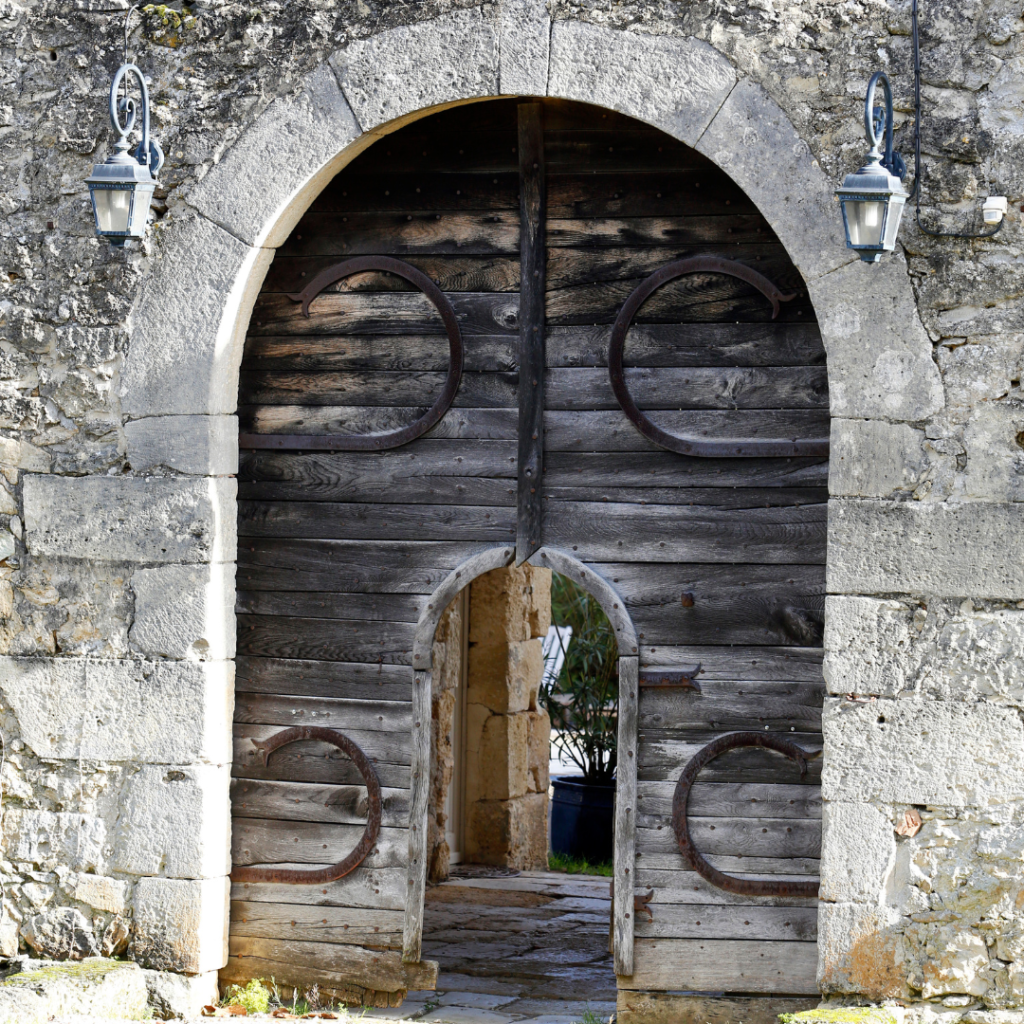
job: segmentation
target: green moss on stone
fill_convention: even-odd
[[[897,1024],[896,1018],[890,1011],[881,1007],[840,1007],[842,1008],[809,1010],[796,1013],[779,1015],[780,1024]]]
[[[90,958],[82,961],[54,962],[51,966],[15,974],[2,981],[5,987],[32,987],[37,985],[58,982],[62,980],[75,981],[92,981],[97,982],[113,972],[126,969],[135,969],[133,964],[100,958]]]

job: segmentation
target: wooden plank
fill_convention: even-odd
[[[816,995],[817,946],[813,942],[762,942],[758,941],[638,938],[635,944],[634,973],[629,977],[618,977],[619,987],[633,990],[749,992],[771,992],[800,995]]]
[[[374,174],[346,173],[335,178],[314,201],[309,213],[336,214],[367,211],[391,213],[502,210],[514,213],[518,210],[518,178],[515,172],[498,174],[452,172],[430,173],[393,167],[386,171]],[[515,113],[513,109],[510,126],[515,125]]]
[[[311,907],[292,904],[276,904],[240,901],[232,901],[230,905],[231,934],[255,938],[301,937],[310,941],[373,947],[397,947],[400,943],[402,912],[391,910],[369,910],[358,908]]]
[[[515,513],[511,507],[434,504],[377,504],[369,502],[345,502],[257,501],[239,500],[238,505],[238,532],[240,539],[253,537],[350,540],[355,539],[393,540],[467,540],[500,544],[509,542],[515,538]]]
[[[790,366],[786,367],[692,367],[626,368],[625,379],[637,405],[649,413],[653,421],[662,426],[659,410],[703,409],[828,409],[828,387],[825,367],[818,366]],[[605,369],[584,368],[549,368],[546,378],[547,407],[551,409],[619,410]],[[413,385],[402,382],[409,390]]]
[[[638,937],[661,938],[697,938],[815,942],[817,938],[817,908],[690,905],[655,905],[651,904],[652,921],[646,914],[638,914],[636,929]]]
[[[761,475],[793,485],[822,486],[827,484],[827,457],[807,457],[784,459],[720,459],[689,457],[666,452],[643,437],[620,410],[582,410],[548,410],[545,416],[545,434],[548,452],[563,452],[598,462],[597,453],[621,452],[658,454],[667,467],[690,466],[688,473],[708,482],[703,486],[716,486],[710,481],[723,474],[734,482],[752,486]],[[721,438],[751,439],[820,436],[828,411],[814,410],[661,409],[652,413],[652,419],[669,432]],[[700,465],[711,466],[701,474]],[[648,460],[652,470],[657,460]],[[571,472],[571,464],[563,466]]]
[[[754,243],[774,240],[766,232],[764,219],[759,213],[724,213],[720,215],[701,214],[689,216],[634,217],[549,218],[547,226],[548,245],[552,248],[586,248],[604,246],[687,246],[711,241],[720,242],[727,234],[733,243]]]
[[[409,826],[407,834],[407,882],[403,931],[402,957],[405,962],[418,962],[421,958],[427,859],[427,817],[430,785],[431,743],[430,730],[432,707],[430,671],[418,670],[414,674],[413,697],[413,737]]]
[[[819,998],[777,997],[729,997],[714,995],[682,995],[672,993],[619,990],[616,1017],[617,1024],[734,1024],[738,1021],[748,1024],[776,1024],[780,1014],[787,1014],[816,1009]]]
[[[245,342],[244,367],[250,370],[298,371],[307,370],[371,370],[447,372],[450,354],[447,336],[438,334],[389,336],[385,334],[327,336],[323,335],[249,336]],[[476,335],[466,342],[463,367],[466,372],[499,371],[513,372],[517,365],[517,348],[515,336],[505,335]]]
[[[270,659],[238,656],[235,661],[235,690],[237,695],[251,692],[331,697],[368,700],[411,701],[411,674],[405,666],[374,664],[326,662],[315,660]]]
[[[494,545],[469,542],[331,541],[323,540],[250,538],[239,546],[237,578],[239,586],[249,588],[256,578],[262,587],[281,591],[298,590],[303,591],[430,594],[452,570],[475,554],[489,549]]]
[[[631,897],[635,875],[637,796],[637,758],[638,658],[621,656],[618,663],[619,691],[617,738],[618,762],[615,807],[613,862],[615,890],[620,895],[613,903],[613,949],[616,975],[629,975],[633,973],[634,914]]]
[[[766,682],[747,683],[704,681],[698,676],[702,691],[662,688],[644,688],[640,703],[640,727],[648,737],[676,730],[718,732],[752,729],[790,732],[791,727],[802,733],[820,733],[824,688],[820,683]]]
[[[542,104],[524,103],[518,107],[518,131],[522,283],[520,292],[518,405],[519,419],[516,551],[516,565],[522,564],[540,547],[542,518],[543,432],[545,369],[545,250],[546,196]]]
[[[262,657],[328,660],[351,662],[375,662],[406,665],[410,664],[414,626],[409,623],[367,622],[363,620],[331,620],[238,615],[237,650],[239,654]]]
[[[328,405],[404,406],[406,411],[401,425],[409,425],[443,388],[446,375],[442,373],[410,371],[294,372],[276,372],[241,370],[239,386],[239,400],[247,404]],[[464,373],[453,406],[465,405],[474,407],[515,408],[516,375],[505,373]]]
[[[715,759],[702,770],[700,777],[704,782],[727,782],[820,785],[821,759],[813,759],[808,764],[806,774],[802,775],[796,763],[775,752],[748,748],[729,751]],[[639,778],[643,781],[677,781],[683,768],[710,740],[714,734],[704,733],[659,733],[652,736],[645,730],[640,733]],[[791,732],[785,735],[804,749],[812,751],[821,749],[820,734]]]
[[[257,780],[233,779],[231,783],[231,798],[232,814],[237,817],[344,824],[365,824],[367,808],[367,788],[363,786],[332,786],[319,784]],[[388,827],[403,827],[407,826],[409,803],[407,790],[382,786],[382,824]]]
[[[654,866],[668,859],[660,855],[648,855],[641,858],[637,868],[636,891],[644,895],[653,888],[656,892],[650,903],[655,913],[661,905],[675,905],[751,907],[755,906],[794,907],[817,909],[819,902],[817,898],[769,897],[755,897],[732,894],[710,884],[695,872]],[[795,880],[804,880],[817,877],[820,861],[800,859],[742,858],[714,856],[708,859],[719,869],[740,877],[782,877]]]
[[[818,324],[771,321],[767,323],[634,323],[628,331],[624,361],[631,367],[704,366],[775,366],[824,364],[825,352]],[[554,367],[606,367],[612,328],[608,325],[549,326],[548,333],[548,365]],[[665,257],[654,269],[675,258],[675,249],[662,253]],[[612,257],[614,250],[601,254],[587,254],[591,259]]]
[[[282,821],[241,817],[232,817],[232,862],[236,865],[311,865],[322,866],[339,861],[355,848],[365,831],[365,824],[337,824],[320,822]],[[382,828],[374,847],[362,863],[369,868],[404,867],[406,858],[406,832],[404,828]]]
[[[382,432],[411,422],[410,410],[401,406],[367,407],[326,405],[321,407],[292,405],[270,406],[239,406],[239,420],[242,431],[273,433],[365,433]],[[483,439],[501,441],[516,440],[518,412],[513,408],[452,408],[425,437],[432,439]]]
[[[338,729],[344,732],[351,730],[378,732],[393,732],[408,731],[411,727],[411,705],[406,702],[387,702],[375,700],[358,700],[271,694],[239,693],[235,700],[234,721],[240,723],[290,725],[315,725]]]
[[[237,590],[236,595],[236,613],[282,617],[296,617],[400,622],[417,622],[426,601],[425,597],[419,595],[339,594],[327,594],[319,592],[289,592],[250,590]]]
[[[691,666],[699,662],[703,665],[700,677],[701,685],[710,680],[813,682],[823,686],[822,666],[823,652],[821,648],[748,647],[729,648],[701,645],[676,646],[652,645],[641,648],[641,668]]]
[[[768,857],[821,858],[821,819],[763,819],[747,816],[732,818],[719,817],[705,818],[689,814],[688,818],[691,836],[698,849],[706,855],[721,855],[751,857]],[[687,863],[679,852],[675,834],[670,823],[649,828],[637,828],[637,850],[644,854],[678,855],[681,869]]]
[[[371,868],[360,866],[340,880],[322,885],[311,886],[263,882],[231,883],[231,899],[237,901],[322,907],[367,908],[404,912],[407,873],[405,868]]]
[[[827,506],[807,506],[734,511],[685,506],[632,505],[608,502],[565,502],[546,500],[544,526],[546,543],[573,551],[583,561],[681,562],[686,561],[740,563],[823,563],[825,554]]]
[[[699,781],[690,789],[688,812],[699,817],[738,816],[753,814],[762,819],[820,818],[822,809],[821,793],[818,787],[798,785],[745,784],[710,783]],[[638,782],[637,822],[640,827],[671,826],[672,804],[676,782]]]
[[[262,294],[256,301],[248,329],[249,336],[272,335],[339,335],[366,334],[403,335],[444,334],[444,328],[439,313],[427,297],[420,293],[348,293],[324,292],[312,304],[309,317],[303,316],[301,304],[275,293]],[[518,329],[518,295],[486,293],[454,293],[449,296],[463,335],[469,337],[475,335],[516,334]]]
[[[302,985],[309,985],[311,977],[322,979],[321,988],[356,985],[374,991],[435,988],[437,974],[437,964],[403,962],[397,951],[367,950],[356,946],[289,939],[269,939],[232,935],[229,942],[230,957],[238,959],[242,969],[266,970],[268,977],[272,972],[263,965],[277,965],[285,984],[294,984],[301,979]],[[297,965],[316,964],[316,968]]]

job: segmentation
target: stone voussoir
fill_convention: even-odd
[[[157,468],[183,474],[205,476],[233,475],[238,473],[238,424],[236,416],[155,416],[132,420],[125,424],[128,463],[137,475]]]

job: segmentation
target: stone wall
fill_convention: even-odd
[[[833,423],[829,581],[821,985],[843,999],[897,997],[945,1020],[985,1021],[990,1008],[1023,1006],[1017,877],[1024,848],[1020,667],[1024,586],[1024,429],[1021,207],[1024,195],[1024,32],[1019,1],[921,0],[926,220],[950,230],[976,225],[980,197],[1007,194],[1011,211],[1003,231],[988,243],[927,237],[907,216],[898,253],[875,268],[847,263],[827,189],[862,160],[861,97],[869,72],[884,67],[895,81],[899,147],[910,153],[909,0],[510,0],[502,4],[304,0],[155,6],[132,33],[132,51],[153,80],[154,127],[169,157],[144,245],[119,252],[94,239],[84,177],[111,150],[105,91],[121,56],[122,0],[0,0],[0,654],[0,724],[5,742],[1,944],[100,944],[128,928],[130,954],[155,965],[205,973],[222,963],[227,861],[226,802],[230,728],[235,444],[232,311],[244,311],[246,274],[257,276],[288,227],[276,213],[353,139],[418,106],[504,91],[555,91],[607,103],[679,134],[717,161],[756,199],[806,276],[828,347]],[[689,116],[704,94],[680,70],[698,49],[719,90],[700,123]],[[452,25],[480,44],[452,56]]]

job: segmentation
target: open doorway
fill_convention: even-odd
[[[611,876],[618,650],[614,630],[595,599],[571,580],[547,569],[525,566],[496,569],[476,578],[445,610],[436,629],[432,657],[432,755],[428,831],[428,885],[424,908],[423,956],[440,963],[437,991],[419,994],[423,1002],[441,1002],[449,1016],[461,1007],[510,1015],[582,1018],[587,1010],[606,1020],[615,1011],[616,987],[611,942]],[[597,781],[598,803],[607,802],[605,816],[580,797],[590,793],[583,780]],[[410,992],[407,1011],[414,1012],[419,995]]]

